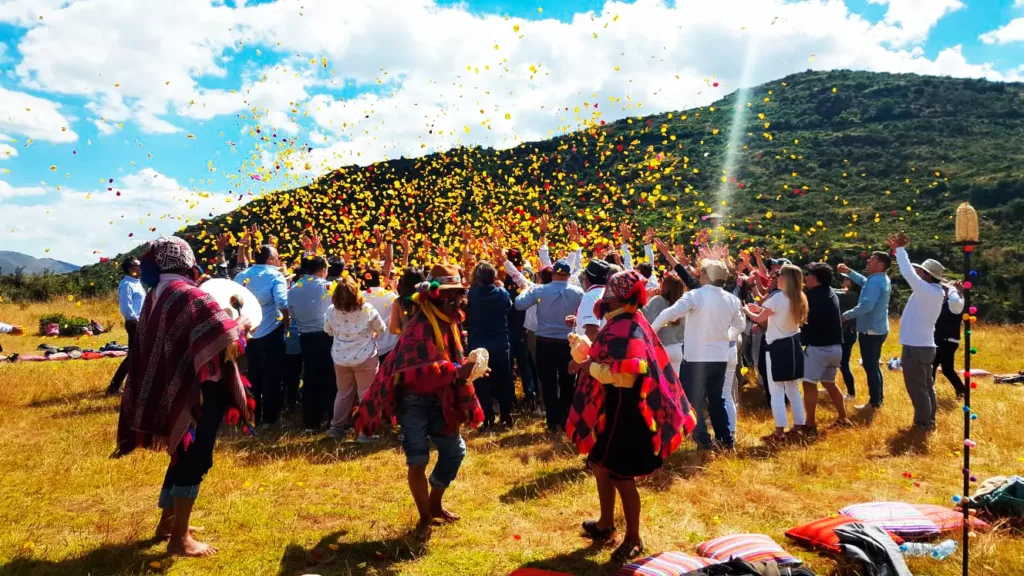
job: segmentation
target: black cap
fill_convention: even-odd
[[[599,285],[603,285],[607,283],[610,270],[610,265],[606,261],[598,259],[591,259],[588,264],[585,270],[588,279],[592,284]]]

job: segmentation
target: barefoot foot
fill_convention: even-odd
[[[210,545],[194,540],[190,534],[180,541],[172,541],[168,543],[167,550],[169,554],[186,557],[206,557],[214,555],[218,550]]]
[[[460,520],[460,516],[457,515],[443,508],[439,508],[441,509],[431,511],[433,519],[440,521],[444,523],[452,523]]]
[[[433,527],[433,521],[426,521],[420,520],[417,524],[414,530],[413,535],[416,540],[422,543],[426,544],[429,540],[431,536]]]

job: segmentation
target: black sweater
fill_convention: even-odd
[[[842,322],[838,297],[832,288],[828,286],[821,285],[805,291],[809,306],[807,322],[801,329],[801,343],[806,346],[828,346],[839,345],[843,343]]]

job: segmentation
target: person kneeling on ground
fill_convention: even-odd
[[[156,531],[157,538],[169,538],[168,553],[186,556],[209,556],[217,551],[212,546],[194,540],[189,522],[202,479],[211,467],[216,437],[222,420],[251,422],[254,403],[234,361],[244,350],[244,334],[249,328],[247,320],[233,321],[210,295],[197,286],[194,254],[188,244],[180,238],[167,237],[155,240],[141,260],[142,281],[153,288],[147,295],[139,317],[137,345],[129,349],[127,382],[122,396],[115,457],[123,456],[139,448],[166,449],[171,456],[159,498],[162,515]]]
[[[462,423],[475,427],[483,423],[483,412],[469,378],[473,370],[473,363],[464,363],[461,332],[466,293],[457,266],[435,265],[412,299],[415,309],[392,354],[385,360],[360,406],[356,422],[357,431],[368,436],[374,435],[383,422],[389,422],[394,414],[402,429],[402,441],[408,467],[408,483],[419,514],[416,535],[423,540],[428,539],[433,524],[458,520],[457,516],[443,508],[442,497],[456,476],[466,453],[466,445],[459,432]],[[425,473],[429,458],[428,437],[438,449],[438,459],[428,481]]]
[[[625,562],[642,554],[644,547],[639,531],[641,503],[635,482],[635,477],[648,475],[661,468],[664,460],[681,444],[683,437],[694,429],[696,422],[669,356],[643,314],[637,310],[647,303],[646,280],[638,272],[630,270],[615,274],[609,281],[603,296],[595,307],[595,315],[606,322],[589,349],[588,357],[577,365],[579,378],[567,425],[567,433],[580,451],[585,454],[596,479],[601,512],[599,519],[583,522],[584,533],[593,539],[608,540],[615,534],[614,515],[616,490],[622,501],[626,523],[626,533],[622,543],[612,556],[614,561]]]

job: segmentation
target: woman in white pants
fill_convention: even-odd
[[[775,422],[775,432],[762,438],[766,443],[785,439],[785,429],[788,421],[785,401],[788,397],[793,415],[793,428],[791,432],[800,433],[805,425],[805,417],[800,382],[803,377],[803,352],[800,342],[800,326],[807,321],[808,306],[807,299],[803,292],[803,271],[796,266],[784,265],[779,271],[778,290],[760,305],[748,304],[744,309],[745,313],[756,322],[767,321],[766,340],[768,351],[766,358],[766,368],[771,399],[772,410]]]
[[[336,438],[343,438],[345,427],[351,417],[356,398],[361,400],[372,383],[378,369],[378,350],[375,337],[386,332],[387,328],[380,314],[373,305],[365,301],[359,287],[351,276],[344,276],[338,280],[332,296],[332,305],[325,314],[325,332],[334,337],[331,353],[335,366],[337,392],[329,436]],[[360,435],[358,441],[365,442],[373,439]]]
[[[741,334],[730,327],[730,354],[727,365],[723,387],[723,398],[725,401],[725,406],[729,421],[730,430],[735,438],[737,422],[737,404],[735,399],[738,392],[738,382],[736,376],[736,370],[738,362],[738,354],[742,347]]]
[[[644,308],[643,312],[648,322],[653,323],[661,312],[676,302],[686,292],[685,283],[673,272],[666,272],[661,281],[659,295],[652,298]],[[683,339],[685,324],[685,320],[680,320],[674,324],[669,324],[657,332],[658,336],[662,343],[677,374],[681,374],[680,369],[683,356]]]

